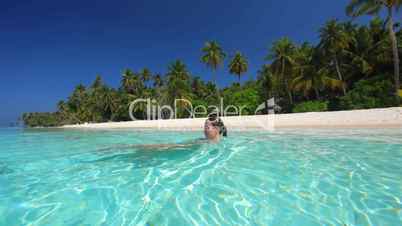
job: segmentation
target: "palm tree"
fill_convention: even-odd
[[[273,77],[270,66],[266,64],[264,64],[260,70],[258,72],[258,81],[261,81],[261,85],[262,85],[264,90],[263,91],[265,100],[266,99],[271,98],[273,95],[273,85],[274,85],[273,81]]]
[[[206,102],[210,105],[214,104],[215,105],[220,99],[220,92],[216,85],[216,84],[212,83],[214,82],[208,81],[205,85],[205,91],[206,95],[204,98]]]
[[[61,124],[65,124],[67,119],[68,119],[69,114],[69,110],[68,106],[65,102],[65,101],[62,100],[57,103],[57,112],[59,116],[59,119]],[[67,122],[68,124],[68,121]]]
[[[334,66],[339,80],[344,82],[344,79],[341,70],[341,66],[342,62],[340,62],[341,57],[345,54],[350,45],[351,41],[351,37],[345,32],[344,27],[335,20],[329,20],[323,28],[320,29],[320,35],[321,41],[319,46],[326,57],[327,56],[330,60],[330,64]],[[346,94],[346,87],[345,88],[344,84],[342,88],[344,95]]]
[[[153,76],[154,83],[153,84],[154,87],[161,87],[163,86],[163,82],[162,78],[160,74],[155,74],[157,75]]]
[[[147,68],[144,68],[140,73],[141,79],[144,84],[145,84],[151,79],[152,75],[151,71]]]
[[[304,42],[300,47],[296,47],[293,58],[294,60],[294,66],[295,74],[298,75],[303,75],[306,71],[306,70],[310,68],[311,65],[313,60],[313,56],[315,52],[315,50],[313,46],[307,42]]]
[[[261,88],[262,94],[263,99],[265,104],[265,110],[267,114],[269,109],[268,103],[268,100],[274,96],[273,93],[274,86],[273,75],[271,71],[271,69],[269,65],[264,64],[260,70],[258,72],[258,80]]]
[[[103,85],[102,77],[99,75],[97,75],[93,83],[92,84],[91,88],[93,89],[97,89],[102,87]]]
[[[124,91],[130,94],[132,94],[134,90],[134,85],[136,85],[132,82],[134,82],[133,76],[134,78],[134,73],[129,69],[125,69],[122,75],[121,86]]]
[[[393,16],[394,11],[398,11],[402,4],[402,0],[352,0],[347,7],[346,10],[347,15],[354,17],[360,16],[364,14],[372,15],[377,14],[384,8],[385,8],[387,14],[387,18],[386,20],[387,24],[387,28],[392,47],[393,60],[394,66],[394,78],[395,94],[399,102],[400,77],[399,70],[399,60],[398,45],[396,36],[394,31],[394,27]]]
[[[68,103],[69,107],[76,111],[78,111],[78,109],[82,107],[87,97],[86,92],[86,88],[84,85],[80,84],[77,86],[76,86],[72,94],[68,99]]]
[[[204,81],[198,76],[197,76],[193,78],[191,82],[191,86],[192,92],[196,98],[200,99],[204,99],[208,94],[206,90],[206,85]]]
[[[343,86],[343,82],[337,79],[332,78],[327,74],[329,74],[327,68],[322,66],[322,59],[321,55],[320,48],[315,48],[308,43],[306,42],[296,49],[294,56],[295,64],[294,68],[296,77],[292,81],[291,87],[293,91],[299,92],[303,92],[304,96],[308,99],[310,92],[314,91],[316,98],[320,99],[319,91],[325,87],[329,88],[330,90],[341,89]]]
[[[117,107],[117,97],[116,93],[114,89],[109,89],[106,86],[101,95],[102,97],[102,105],[103,109],[100,109],[103,111],[104,115],[104,116],[107,120],[111,120],[112,118],[113,113],[116,111]]]
[[[69,109],[74,112],[73,116],[76,122],[89,121],[91,112],[90,111],[90,106],[89,108],[90,103],[89,98],[88,91],[84,85],[80,84],[79,85],[75,87],[74,91],[68,99],[67,104]]]
[[[378,47],[384,40],[381,36],[381,38],[378,42],[373,38],[378,34],[373,34],[369,28],[365,26],[357,27],[355,26],[353,30],[351,29],[349,30],[345,29],[348,36],[353,37],[350,45],[344,60],[345,61],[349,62],[346,68],[345,75],[345,80],[352,84],[360,80],[361,79],[366,78],[372,75],[375,69],[376,64],[375,59],[379,56],[378,52],[379,48]]]
[[[172,105],[176,99],[190,99],[191,95],[190,77],[190,73],[189,73],[185,64],[179,60],[176,61],[169,65],[168,69],[167,78],[167,86],[168,100]],[[187,113],[183,112],[185,111],[180,111],[180,109],[175,109],[175,114],[182,116]],[[177,102],[181,108],[186,108],[185,102]]]
[[[85,107],[90,109],[89,110],[91,115],[92,121],[103,121],[103,113],[105,100],[104,95],[108,88],[105,86],[100,75],[98,75],[95,80],[92,84],[89,91],[89,95],[88,106]]]
[[[279,75],[288,96],[290,104],[293,104],[293,97],[290,85],[292,79],[291,68],[294,64],[294,60],[293,58],[295,50],[295,46],[289,39],[285,37],[277,41],[272,45],[271,52],[266,58],[268,60],[272,60],[272,66],[277,76]],[[288,73],[285,72],[288,71]]]
[[[326,87],[332,90],[338,89],[339,88],[343,88],[343,82],[339,80],[332,78],[328,75],[328,71],[324,68],[318,70],[316,69],[309,70],[309,72],[300,75],[294,78],[292,82],[292,87],[294,91],[303,92],[304,96],[308,99],[308,96],[311,91],[314,91],[317,99],[320,99],[319,91],[323,88]]]
[[[65,101],[62,100],[57,103],[57,108],[58,112],[66,112],[67,110],[67,106],[65,102]]]
[[[189,83],[190,75],[185,64],[179,60],[176,60],[176,61],[169,65],[168,70],[167,76],[168,80],[167,86],[170,99],[173,100],[179,98],[186,98],[189,96],[190,90],[190,85]]]
[[[217,42],[213,41],[208,41],[210,42],[206,42],[204,47],[202,49],[203,55],[200,60],[213,70],[213,79],[215,86],[216,84],[216,71],[218,67],[222,64],[226,55],[223,51],[222,49]]]
[[[239,84],[240,82],[240,78],[243,73],[247,72],[248,68],[248,64],[247,60],[240,52],[236,52],[236,53],[229,65],[229,72],[232,74],[236,74],[238,77]]]
[[[121,82],[121,86],[123,90],[129,94],[133,94],[138,95],[141,93],[143,86],[144,86],[142,81],[138,75],[134,73],[129,69],[127,69],[123,72],[123,76]]]
[[[162,101],[158,99],[161,97],[161,88],[163,85],[163,80],[160,74],[155,74],[157,75],[153,76],[153,86],[155,91],[155,95],[157,99],[157,101]]]

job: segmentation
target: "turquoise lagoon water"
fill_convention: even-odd
[[[181,143],[201,137],[201,132],[118,131],[38,130],[0,129],[0,225],[8,226],[21,225],[235,225],[309,226],[313,225],[366,226],[402,226],[402,129],[326,130],[286,130],[270,132],[235,132],[218,144],[199,144],[188,147],[159,150],[129,146],[137,144]]]

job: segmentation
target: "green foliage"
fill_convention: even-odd
[[[169,103],[173,103],[175,98],[176,99],[185,98],[189,99],[191,95],[190,92],[191,92],[190,79],[190,75],[185,64],[179,60],[177,60],[169,66],[167,76],[167,90],[169,98]]]
[[[26,125],[30,127],[51,127],[58,126],[59,124],[58,115],[55,113],[43,112],[45,113],[27,113],[23,114],[22,118],[25,124]]]
[[[223,61],[226,56],[219,44],[215,41],[208,41],[210,42],[206,42],[204,47],[202,49],[203,54],[205,54],[201,57],[201,61],[207,65],[215,70],[216,70],[219,65],[222,64]]]
[[[351,0],[349,4],[347,5],[346,9],[346,13],[350,16],[355,17],[360,16],[365,14],[374,15],[378,13],[382,8],[383,7],[399,9],[402,4],[402,1],[398,0]]]
[[[259,91],[259,95],[261,99],[261,102],[269,99],[273,97],[274,79],[274,77],[270,69],[269,65],[263,65],[261,69],[258,71],[257,80],[257,90]]]
[[[320,112],[327,111],[328,109],[328,101],[307,101],[296,105],[293,109],[293,113],[310,112]]]
[[[223,92],[224,102],[225,106],[232,105],[238,106],[238,107],[242,109],[240,113],[242,114],[240,115],[252,115],[259,104],[260,99],[257,88],[257,84],[254,82],[248,82],[250,83],[246,83],[243,87],[239,86],[239,84],[235,83],[230,87],[226,88]]]
[[[208,67],[212,68],[213,72],[215,73],[217,69],[222,63],[223,65],[223,61],[226,56],[226,55],[223,50],[217,42],[213,41],[210,41],[205,43],[205,45],[201,50],[203,54],[201,58],[201,61],[207,65]],[[213,78],[214,82],[215,85],[216,83],[216,75],[214,74]]]
[[[125,69],[123,73],[121,82],[121,86],[120,89],[125,92],[129,94],[135,95],[139,95],[144,89],[144,76],[138,73],[135,73],[129,69]],[[144,74],[144,73],[145,72],[141,73]]]
[[[389,40],[391,48],[387,48],[385,52],[392,52],[392,59],[394,67],[394,94],[397,101],[399,102],[400,76],[400,65],[398,45],[398,36],[393,29],[395,29],[394,18],[395,10],[397,13],[402,5],[402,0],[351,0],[346,8],[346,12],[349,16],[353,17],[357,17],[365,14],[372,15],[377,15],[384,9],[386,13],[386,28],[389,35]],[[386,56],[381,58],[386,59]]]
[[[229,64],[229,72],[238,76],[238,80],[240,84],[240,78],[242,74],[247,72],[248,68],[248,64],[247,60],[240,52],[236,52],[235,56],[233,58]]]
[[[277,81],[276,85],[275,90],[278,95],[282,95],[287,96],[290,105],[294,104],[293,103],[293,95],[291,87],[291,82],[294,76],[293,72],[295,64],[295,60],[296,46],[289,38],[285,37],[278,40],[278,41],[274,42],[266,59],[272,61],[271,67],[272,71],[275,76]]]
[[[242,85],[238,82],[220,89],[216,86],[215,75],[211,81],[205,81],[193,75],[187,66],[180,60],[175,61],[168,66],[165,73],[153,73],[148,67],[138,71],[125,69],[121,75],[119,87],[113,88],[104,83],[101,76],[96,76],[95,80],[90,84],[76,86],[69,97],[57,104],[57,111],[53,113],[25,113],[22,118],[27,126],[54,126],[90,122],[125,121],[130,120],[128,111],[130,103],[137,98],[151,98],[156,100],[159,105],[173,105],[175,99],[184,98],[191,101],[193,106],[202,105],[207,106],[220,104],[220,97],[224,97],[224,106],[233,105],[243,108],[242,114],[253,114],[258,105],[273,97],[283,113],[368,108],[396,106],[395,95],[397,80],[392,84],[389,80],[394,70],[394,61],[392,47],[394,43],[389,37],[389,27],[385,29],[383,20],[376,17],[367,25],[361,25],[350,22],[328,21],[320,30],[320,38],[318,46],[308,43],[296,44],[286,37],[274,42],[270,48],[264,63],[258,71],[256,80],[247,82]],[[226,54],[217,42],[212,41],[206,43],[202,50],[201,61],[211,68],[215,74],[219,66],[223,65]],[[226,67],[228,72],[237,76],[240,82],[240,76],[249,71],[247,57],[237,51]],[[351,8],[355,15],[370,11],[366,4],[378,2],[352,0],[356,5]],[[133,113],[137,119],[145,119],[147,110],[145,104],[136,106]],[[180,102],[178,116],[183,117],[189,116],[185,109],[186,105]],[[402,42],[402,31],[396,31],[397,41]],[[268,113],[265,108],[261,113]],[[389,1],[395,4],[399,1]],[[207,115],[197,115],[202,118]],[[402,53],[401,47],[398,52]]]
[[[363,80],[358,82],[355,86],[355,88],[349,91],[346,96],[340,98],[340,109],[360,109],[379,108],[397,106],[396,99],[392,94],[393,92],[393,87],[391,82],[384,80],[375,82],[367,80]]]

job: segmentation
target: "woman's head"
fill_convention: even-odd
[[[213,122],[208,119],[205,121],[204,128],[204,134],[207,139],[217,141],[215,140],[219,140],[220,135],[220,131],[219,127],[216,126]]]
[[[215,112],[214,112],[209,115],[208,114],[208,118],[205,122],[204,127],[204,133],[207,139],[212,140],[219,140],[219,139],[221,135],[226,136],[227,136],[227,131],[225,126],[222,120],[219,118],[217,113]]]

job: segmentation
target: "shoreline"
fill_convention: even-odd
[[[370,109],[362,110],[339,111],[325,112],[291,113],[285,114],[263,115],[221,117],[228,129],[234,131],[239,130],[268,130],[284,128],[318,128],[318,129],[333,128],[402,128],[402,107],[393,107],[391,108]],[[146,130],[150,129],[184,131],[198,131],[203,129],[205,118],[193,118],[189,119],[152,120],[117,122],[93,123],[60,126],[59,128],[92,129],[133,129]]]

